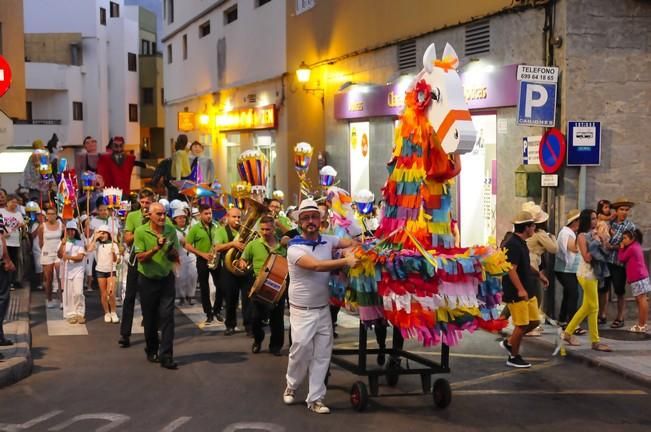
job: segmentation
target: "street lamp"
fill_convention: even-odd
[[[308,65],[307,65],[303,60],[296,71],[297,80],[301,83],[305,84],[305,83],[309,82],[310,77],[311,75],[311,71]]]

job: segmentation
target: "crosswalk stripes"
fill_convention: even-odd
[[[192,305],[184,304],[186,305],[177,305],[176,307],[189,319],[203,331],[210,332],[221,332],[225,331],[225,326],[223,322],[214,321],[208,325],[205,322],[206,316],[204,312],[200,303],[196,303]]]
[[[47,308],[47,300],[45,300],[45,304],[47,321],[48,336],[63,336],[84,335],[88,335],[88,331],[85,324],[70,324],[63,316],[63,312],[58,305],[53,308]]]

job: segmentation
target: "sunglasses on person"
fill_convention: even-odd
[[[300,217],[299,219],[302,221],[316,220],[320,220],[321,218],[320,214],[312,214],[310,215],[305,215]]]

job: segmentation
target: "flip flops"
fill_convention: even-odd
[[[579,335],[577,336],[585,335],[587,332],[588,331],[584,329],[579,327],[574,331],[574,335]]]
[[[616,319],[611,323],[610,327],[613,328],[621,328],[625,325],[623,320]]]

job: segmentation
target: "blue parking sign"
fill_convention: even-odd
[[[552,127],[555,125],[556,93],[557,85],[554,83],[542,83],[526,81],[519,81],[518,114],[517,123],[521,125],[543,127]]]

